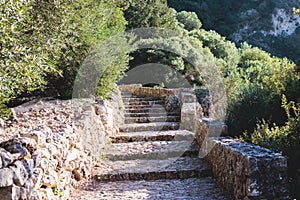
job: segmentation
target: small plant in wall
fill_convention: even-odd
[[[63,197],[64,196],[64,192],[63,191],[61,192],[60,193],[57,187],[53,187],[52,190],[53,194],[58,196]]]
[[[165,86],[163,82],[159,84],[154,86],[155,89],[160,89],[165,88]]]

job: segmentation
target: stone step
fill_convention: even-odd
[[[133,96],[122,96],[122,99],[126,99],[124,100],[129,99],[139,99],[154,100],[161,100],[161,98],[157,97],[149,97],[141,96],[137,96],[131,95]]]
[[[166,116],[150,117],[126,117],[125,120],[125,124],[134,123],[141,123],[158,122],[178,122],[180,121],[180,117],[179,115],[177,116]]]
[[[73,193],[70,199],[75,200],[138,200],[173,200],[177,199],[184,200],[229,200],[233,198],[226,194],[215,182],[211,177],[205,177],[201,178],[177,179],[167,179],[147,181],[143,180],[137,181],[129,181],[107,182],[98,182],[96,183],[93,181],[83,185]]]
[[[175,130],[179,129],[180,123],[178,122],[154,122],[150,123],[141,123],[125,124],[121,126],[119,128],[121,132],[133,132],[150,131],[154,131],[171,130]]]
[[[180,116],[180,112],[159,112],[155,113],[155,112],[153,113],[126,113],[124,114],[125,118],[130,117],[157,117],[172,116]]]
[[[154,108],[160,108],[165,106],[158,104],[151,105],[147,104],[149,105],[126,105],[124,106],[126,110],[127,109],[139,109]]]
[[[131,93],[124,93],[122,92],[121,94],[122,98],[136,97],[138,96],[136,96]]]
[[[133,109],[125,109],[125,113],[158,113],[156,112],[161,113],[167,112],[164,107],[158,107],[154,108],[150,107],[151,108],[147,108]]]
[[[162,160],[147,160],[141,159],[122,161],[102,161],[99,166],[100,166],[94,174],[94,178],[99,181],[111,181],[148,180],[171,179],[180,179],[206,177],[211,176],[211,169],[200,159],[196,157],[182,157],[180,158],[170,158]]]
[[[195,141],[150,141],[146,142],[142,141],[142,142],[118,143],[114,143],[110,144],[108,148],[105,150],[104,155],[105,158],[113,161],[120,160],[125,160],[146,159],[165,159],[173,157],[190,156],[198,156],[199,152],[199,148]]]
[[[184,130],[175,130],[173,131],[151,131],[141,132],[123,133],[113,136],[110,137],[111,142],[116,143],[136,142],[147,141],[193,141],[195,136],[196,135],[192,132]]]
[[[127,97],[126,95],[126,97],[122,96],[123,101],[158,101],[162,100],[162,99],[155,97],[143,97],[131,96]]]
[[[164,105],[165,103],[166,102],[162,100],[148,101],[143,100],[139,101],[134,100],[130,101],[123,101],[123,102],[125,106],[128,105]]]

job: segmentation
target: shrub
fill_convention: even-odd
[[[124,15],[126,19],[128,22],[127,29],[140,28],[152,27],[169,28],[175,28],[176,24],[175,12],[174,10],[169,8],[166,0],[135,0],[124,3],[123,3],[124,8],[125,7],[124,11]],[[125,3],[126,6],[124,6]]]
[[[38,90],[43,91],[46,87],[51,94],[55,93],[62,98],[70,98],[72,93],[72,89],[77,72],[81,64],[85,58],[99,42],[124,30],[126,22],[120,9],[113,3],[109,1],[82,0],[68,1],[43,0],[39,1],[35,0],[27,1],[1,1],[0,12],[1,39],[0,44],[0,104],[3,112],[8,101],[17,97]],[[117,73],[119,66],[121,71],[128,61],[127,55],[123,55],[117,58],[121,60],[114,68],[114,73]],[[111,83],[116,81],[116,77],[108,74],[105,82]],[[102,92],[103,96],[107,96],[106,92]]]
[[[283,125],[285,123],[286,119],[284,111],[281,107],[281,98],[282,94],[286,94],[287,98],[293,100],[297,100],[300,95],[300,77],[297,71],[296,65],[287,59],[283,59],[272,57],[267,53],[257,48],[253,48],[245,43],[241,49],[241,58],[236,69],[232,70],[226,78],[226,84],[228,95],[229,106],[228,107],[227,120],[229,127],[229,131],[233,136],[237,136],[241,134],[246,130],[251,133],[256,127],[256,122],[263,119],[263,118],[271,123],[275,122],[279,125]]]
[[[64,10],[69,4],[47,1],[32,1],[1,1],[0,12],[0,33],[1,37],[0,48],[0,103],[2,108],[11,99],[16,97],[21,94],[30,92],[39,89],[43,89],[46,83],[44,78],[47,74],[59,72],[55,69],[56,59],[60,52],[60,47],[63,43],[58,33],[60,28],[64,23],[60,20],[60,16],[67,15]]]
[[[77,72],[84,60],[92,50],[104,40],[125,30],[125,26],[126,22],[122,14],[121,10],[109,1],[82,0],[78,0],[73,3],[69,11],[73,13],[68,20],[68,24],[66,28],[67,36],[63,39],[66,45],[62,48],[63,53],[58,60],[57,67],[61,72],[61,76],[49,77],[49,85],[53,87],[62,98],[70,98],[72,94],[74,82],[77,75]],[[101,82],[106,82],[106,85],[112,85],[117,81],[115,76],[113,76],[113,72],[116,73],[117,67],[120,67],[120,71],[125,66],[112,66],[111,76],[102,76],[105,81],[100,79]],[[98,94],[104,97],[108,97],[110,91],[102,83],[103,92]],[[118,57],[121,63],[127,65],[128,62],[127,55],[121,54],[124,56]],[[101,57],[112,57],[107,50]],[[121,42],[120,44],[125,44]]]
[[[229,128],[229,134],[232,136],[237,136],[241,135],[244,131],[251,132],[255,129],[257,121],[264,119],[279,123],[283,123],[285,120],[284,114],[284,110],[280,108],[280,100],[278,100],[278,97],[270,95],[272,91],[260,87],[256,84],[250,83],[245,83],[239,90],[239,94],[235,98],[237,99],[230,99],[227,111],[227,117],[226,122]]]
[[[192,12],[191,12],[182,11],[177,13],[177,20],[182,24],[183,28],[189,31],[195,30],[199,30],[201,28],[202,24],[198,17],[196,13]]]
[[[292,176],[295,176],[300,168],[300,163],[299,159],[300,153],[300,103],[296,103],[292,101],[288,103],[285,96],[283,96],[282,101],[282,107],[284,108],[288,118],[287,122],[282,126],[278,126],[274,123],[272,127],[265,121],[263,119],[262,123],[258,124],[254,132],[250,134],[246,132],[243,139],[250,142],[264,147],[269,148],[277,152],[281,152],[288,157],[289,171]]]
[[[218,60],[220,65],[220,67],[224,74],[224,76],[227,76],[229,72],[233,70],[236,68],[240,58],[240,55],[234,43],[231,42],[226,40],[226,39],[216,32],[211,30],[212,31],[206,31],[202,29],[202,30],[195,32],[191,34],[202,42],[204,47],[208,47],[210,50]]]

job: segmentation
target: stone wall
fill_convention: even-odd
[[[150,97],[157,97],[163,99],[167,99],[170,95],[174,95],[175,94],[179,95],[182,93],[193,93],[193,90],[188,88],[174,88],[170,89],[164,88],[158,88],[144,87],[143,88],[141,84],[133,84],[129,85],[119,85],[118,87],[121,92],[127,92],[133,95],[139,96]]]
[[[196,138],[201,147],[201,154],[212,167],[214,178],[236,199],[289,199],[287,187],[287,159],[280,154],[271,151],[262,147],[256,146],[227,137],[214,137],[214,132],[219,132],[226,131],[226,126],[222,125],[223,124],[214,125],[210,128],[208,124],[198,119],[197,126]]]
[[[14,109],[15,117],[14,121],[8,123],[2,126],[3,134],[11,136],[9,140],[0,142],[0,200],[17,199],[67,199],[71,191],[78,186],[81,180],[90,176],[91,170],[95,160],[100,159],[100,153],[107,140],[105,135],[114,134],[118,130],[112,118],[112,114],[113,106],[107,101],[101,101],[96,104],[90,101],[70,101],[48,100],[38,100],[22,105]]]

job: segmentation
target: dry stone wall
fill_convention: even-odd
[[[14,109],[15,117],[14,121],[8,122],[6,124],[1,122],[1,131],[3,136],[10,137],[5,141],[1,140],[0,147],[0,200],[23,199],[67,199],[71,191],[79,185],[81,180],[90,176],[91,171],[91,167],[95,164],[95,160],[100,158],[99,153],[105,145],[107,134],[115,134],[118,130],[112,116],[114,108],[108,101],[101,101],[97,104],[90,101],[62,101],[50,99],[41,99],[20,106]]]
[[[287,159],[280,154],[275,153],[270,150],[233,139],[229,137],[214,137],[213,133],[215,132],[226,131],[226,126],[221,124],[215,125],[210,128],[209,125],[201,120],[198,119],[196,137],[198,142],[201,146],[201,153],[212,167],[214,178],[231,194],[237,199],[289,199],[287,187]]]

